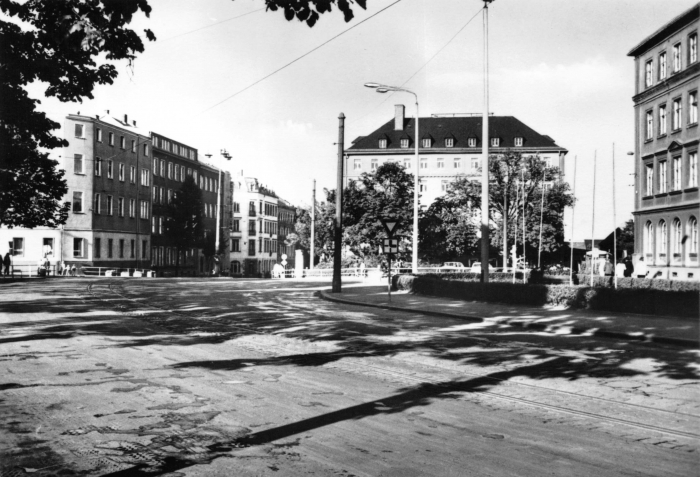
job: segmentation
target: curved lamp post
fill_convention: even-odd
[[[419,106],[417,94],[410,90],[404,88],[369,82],[363,86],[374,89],[379,93],[396,92],[405,92],[414,95],[416,108],[415,147],[414,174],[414,200],[413,241],[412,273],[416,275],[418,267],[418,224],[419,202]]]

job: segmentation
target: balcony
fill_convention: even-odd
[[[249,217],[256,217],[256,215],[257,215],[255,210],[253,209],[249,209],[248,214]]]
[[[255,229],[249,229],[248,231],[248,235],[251,236],[256,236],[256,234],[257,234]]]

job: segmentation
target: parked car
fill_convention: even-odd
[[[440,268],[444,270],[459,270],[466,271],[466,268],[463,263],[459,262],[445,262]]]
[[[481,273],[481,262],[474,262],[469,270],[473,273]],[[489,271],[493,272],[495,270],[493,266],[489,264]]]

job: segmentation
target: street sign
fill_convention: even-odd
[[[379,219],[385,230],[390,238],[398,228],[400,224],[400,220],[396,218],[384,217],[380,217]]]
[[[282,254],[281,256],[282,260],[286,260],[288,258],[287,254]]]
[[[399,239],[386,238],[384,239],[383,240],[383,253],[386,254],[393,254],[398,253]]]

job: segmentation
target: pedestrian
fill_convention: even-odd
[[[74,277],[77,276],[77,269],[75,265],[76,264],[73,264],[70,269],[70,275]]]
[[[598,273],[601,277],[606,275],[605,264],[606,266],[606,261],[604,257],[600,257],[598,261]]]
[[[646,278],[648,274],[648,269],[646,264],[644,261],[644,257],[640,257],[636,267],[635,266],[634,273],[637,278]]]
[[[2,263],[4,268],[4,276],[9,276],[10,274],[11,259],[10,254],[11,253],[7,252],[3,259]]]
[[[627,276],[626,273],[626,265],[625,261],[621,261],[616,264],[615,269],[615,276],[619,278]]]
[[[614,272],[614,268],[613,264],[610,259],[608,257],[604,265],[604,275],[607,276],[613,276]]]
[[[626,257],[624,261],[625,268],[624,277],[632,277],[633,275],[634,267],[632,261],[630,257]]]
[[[359,267],[360,271],[360,276],[364,278],[365,276],[365,265],[364,261],[362,262],[361,262]]]

